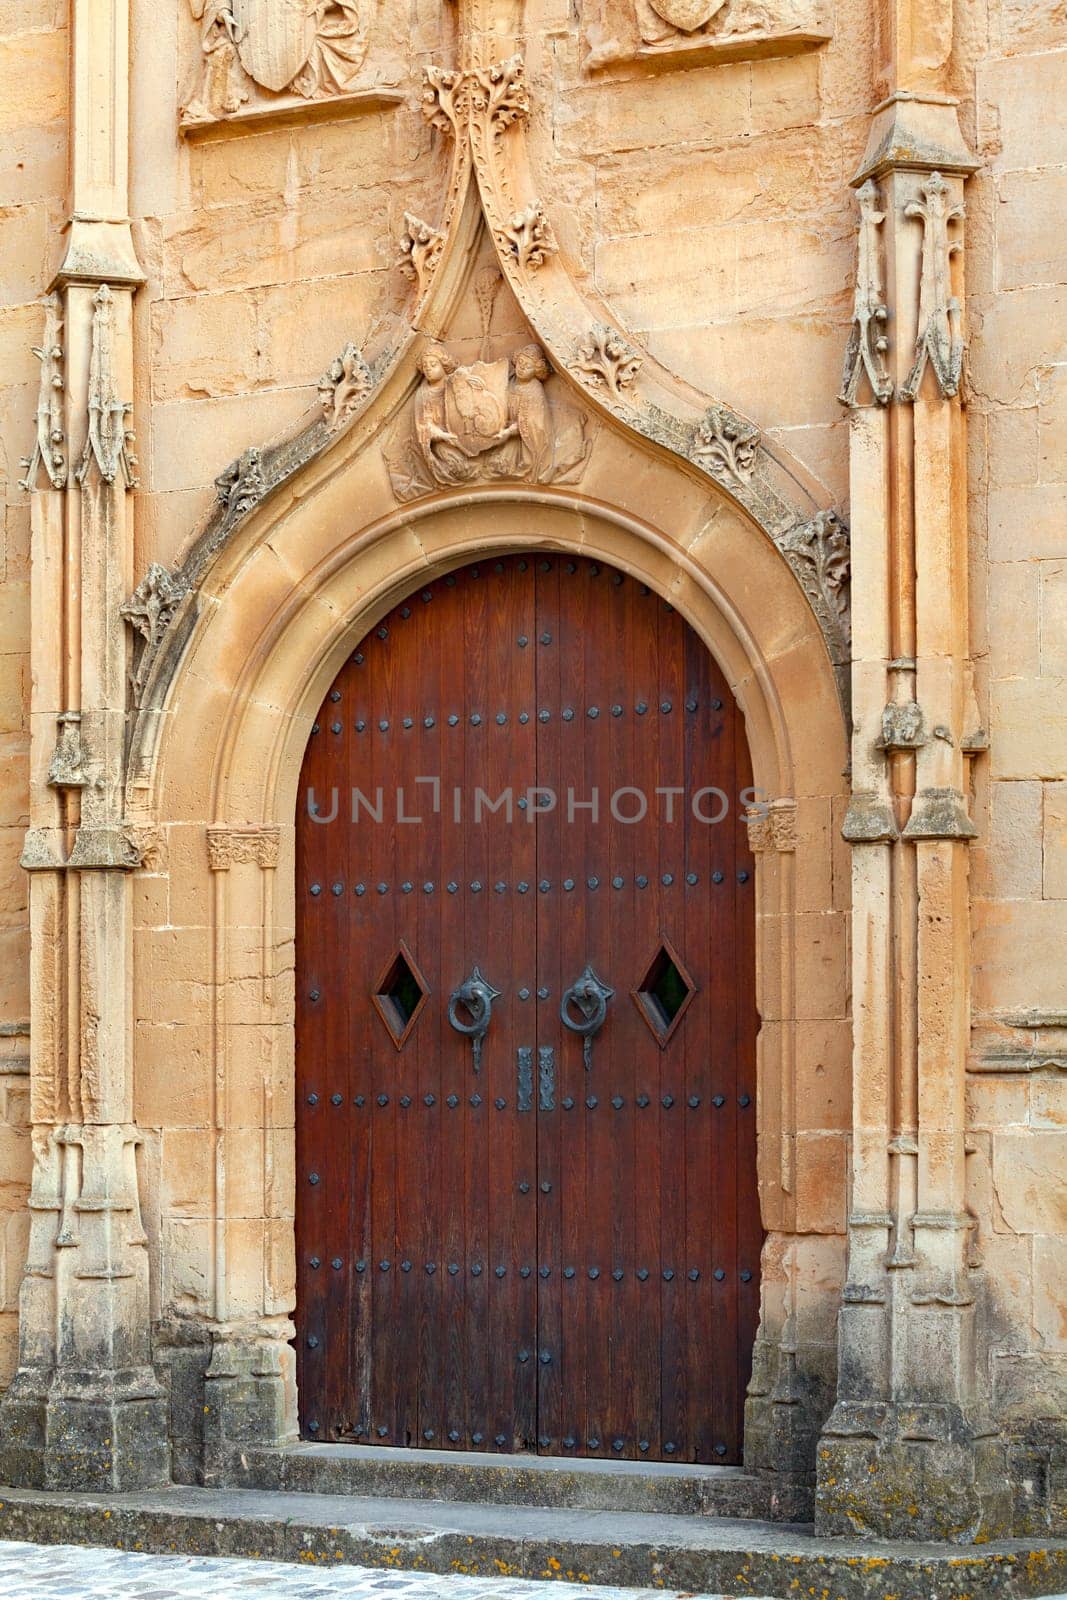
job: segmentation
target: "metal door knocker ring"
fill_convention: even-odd
[[[476,964],[471,973],[451,995],[448,1008],[448,1018],[453,1029],[472,1040],[473,1063],[475,1072],[480,1070],[482,1041],[489,1028],[493,1002],[503,993],[486,981]],[[463,1021],[458,1011],[460,1006],[464,1007],[469,1015],[470,1021]]]
[[[588,1071],[591,1067],[592,1040],[602,1027],[607,1015],[607,1004],[616,992],[600,980],[589,964],[580,977],[563,995],[560,1008],[561,1019],[566,1027],[584,1039],[583,1053],[584,1065]],[[571,1008],[579,1014],[576,1020]]]

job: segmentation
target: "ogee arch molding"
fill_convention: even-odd
[[[200,1138],[205,1154],[205,1194],[195,1219],[161,1201],[160,1337],[165,1341],[177,1308],[195,1311],[212,1330],[207,1382],[214,1457],[225,1477],[241,1450],[290,1438],[296,1417],[291,1346],[294,1284],[293,1039],[294,818],[301,761],[315,712],[346,654],[392,605],[430,576],[504,549],[575,552],[613,564],[663,595],[687,618],[716,658],[743,710],[757,785],[773,804],[752,826],[757,856],[757,995],[760,1012],[759,1169],[765,1245],[762,1319],[749,1405],[746,1451],[750,1462],[787,1469],[811,1447],[789,1433],[802,1408],[806,1437],[822,1409],[792,1403],[798,1380],[818,1395],[832,1386],[834,1329],[823,1290],[842,1276],[849,1046],[846,970],[847,871],[835,871],[835,815],[845,807],[845,741],[834,669],[806,598],[779,551],[736,505],[657,455],[641,458],[612,430],[602,430],[578,492],[513,486],[441,494],[398,512],[376,453],[290,500],[271,523],[265,506],[215,562],[201,590],[198,615],[160,715],[151,783],[130,791],[131,814],[158,842],[138,880],[135,960],[135,1070],[141,1119],[162,1138]],[[834,1083],[833,1116],[811,1111],[803,1088],[813,1072]],[[178,1070],[184,1083],[180,1104],[168,1086]]]

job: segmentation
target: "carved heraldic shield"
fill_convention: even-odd
[[[721,10],[725,0],[649,0],[656,13],[670,24],[681,31],[692,32],[704,26]]]
[[[478,455],[496,442],[502,429],[506,426],[508,414],[508,363],[505,359],[489,363],[476,362],[453,373],[447,380],[445,412],[448,425],[466,455]]]
[[[232,0],[232,13],[237,26],[237,48],[242,66],[252,79],[266,89],[280,91],[286,88],[307,62],[316,34],[316,8],[305,0]]]

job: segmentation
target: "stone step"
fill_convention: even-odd
[[[497,1504],[800,1521],[811,1518],[813,1497],[810,1489],[783,1487],[775,1480],[731,1467],[591,1459],[567,1460],[533,1456],[387,1448],[324,1443],[242,1453],[239,1486],[320,1494],[349,1494],[376,1497]]]
[[[84,1494],[0,1488],[0,1538],[50,1544],[79,1543],[145,1551],[292,1561],[306,1568],[349,1564],[433,1573],[556,1579],[695,1594],[727,1594],[783,1600],[812,1596],[833,1600],[1031,1600],[1067,1589],[1067,1542],[1008,1541],[979,1547],[818,1541],[809,1526],[642,1512],[627,1512],[302,1494],[269,1491],[174,1488],[121,1494]]]

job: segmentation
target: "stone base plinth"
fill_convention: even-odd
[[[121,1491],[155,1488],[171,1481],[166,1405],[152,1371],[133,1373],[80,1375],[73,1383],[63,1375],[52,1375],[50,1382],[33,1377],[17,1380],[0,1408],[0,1480],[34,1488]]]
[[[818,1446],[815,1526],[820,1536],[981,1543],[1008,1535],[1012,1528],[1012,1499],[1005,1442],[984,1419],[968,1416],[961,1407],[840,1402],[831,1415]]]

